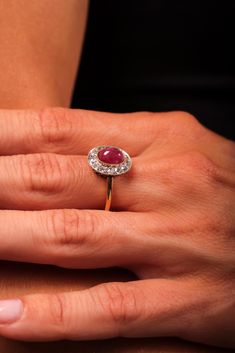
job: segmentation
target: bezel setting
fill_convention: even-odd
[[[120,148],[115,146],[99,146],[90,150],[88,154],[88,162],[89,164],[96,173],[106,176],[116,176],[124,174],[129,171],[132,165],[131,156],[130,158],[129,154]],[[113,148],[117,149],[123,154],[124,158],[124,159],[121,163],[117,164],[108,164],[100,160],[98,156],[99,151],[100,151],[107,148]]]

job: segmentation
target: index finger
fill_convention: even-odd
[[[153,129],[154,119],[149,114],[149,119],[144,118],[145,131],[143,135],[143,118],[140,113],[126,114],[118,114],[60,108],[47,108],[41,111],[21,110],[0,110],[0,155],[7,155],[49,152],[61,154],[73,154],[84,155],[93,147],[97,145],[117,145],[126,150],[133,155],[137,155],[153,141]]]

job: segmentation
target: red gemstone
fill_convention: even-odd
[[[114,147],[108,147],[103,149],[98,152],[98,156],[99,160],[107,164],[119,164],[123,162],[124,160],[124,156],[122,152],[118,149]]]

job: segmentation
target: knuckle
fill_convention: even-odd
[[[190,175],[200,177],[198,178],[214,179],[217,174],[217,166],[205,155],[198,151],[193,151],[191,152],[186,154],[183,158],[183,162],[186,168],[186,171],[188,168]]]
[[[59,145],[64,144],[66,145],[71,138],[72,130],[72,126],[73,126],[71,117],[69,109],[57,107],[53,108],[48,108],[42,109],[39,113],[39,123],[42,143],[47,147],[55,145]]]
[[[98,298],[103,308],[108,315],[108,318],[115,324],[120,325],[120,329],[124,325],[129,324],[137,320],[140,316],[140,309],[137,304],[136,288],[129,284],[111,283],[102,285],[98,286],[99,287],[98,294]]]
[[[47,304],[48,310],[48,321],[52,324],[57,326],[61,326],[65,329],[68,324],[68,320],[66,319],[70,316],[66,314],[69,310],[69,304],[67,300],[66,301],[66,297],[63,293],[59,293],[57,294],[53,294],[49,296],[48,297],[48,306]]]
[[[61,166],[61,162],[55,154],[44,153],[42,154],[38,154],[26,155],[20,156],[20,169],[24,184],[27,190],[31,191],[46,192],[57,191],[61,189],[65,167],[65,163]]]
[[[218,168],[208,157],[197,151],[192,151],[177,157],[173,157],[165,160],[157,166],[158,170],[157,171],[158,179],[161,183],[163,187],[167,189],[169,193],[169,187],[172,193],[191,194],[198,195],[202,193],[202,189],[205,193],[207,192],[211,192],[215,183],[218,178],[219,174],[220,174]]]
[[[202,126],[196,117],[189,113],[181,111],[177,111],[177,112],[170,113],[167,117],[167,118],[164,125],[166,129],[167,135],[173,136],[177,136],[181,137],[183,136],[187,138],[194,136],[198,136],[199,132],[201,135],[202,131]]]
[[[73,209],[58,209],[49,211],[49,215],[48,226],[49,230],[48,234],[52,235],[49,240],[53,242],[53,244],[58,245],[60,249],[62,245],[63,251],[66,245],[69,249],[69,254],[71,257],[71,250],[74,249],[75,251],[82,247],[84,247],[92,237],[95,231],[95,227],[93,218],[89,212],[84,212]]]
[[[40,321],[45,323],[46,325],[63,326],[65,325],[68,317],[67,312],[68,305],[66,297],[64,293],[46,294],[36,294],[28,295],[23,298],[24,303],[26,304],[29,317],[32,319],[36,316]]]
[[[186,124],[190,124],[190,125],[194,124],[198,124],[199,123],[196,117],[190,113],[189,112],[181,111],[177,111],[179,112],[175,112],[174,115],[175,121],[176,119],[178,123]]]

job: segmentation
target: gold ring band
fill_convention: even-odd
[[[113,178],[112,176],[108,176],[107,179],[107,191],[106,196],[105,211],[109,211],[111,207],[112,196],[113,184]]]

